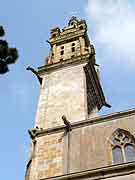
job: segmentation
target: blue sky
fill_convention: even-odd
[[[24,178],[25,168],[30,140],[26,129],[33,127],[34,123],[37,104],[40,87],[33,75],[25,70],[28,64],[37,67],[44,64],[44,59],[48,53],[48,45],[45,41],[49,38],[49,32],[51,28],[57,26],[64,27],[72,15],[76,15],[78,18],[82,18],[87,20],[89,31],[88,31],[91,41],[95,45],[97,56],[97,64],[100,64],[101,78],[104,91],[108,101],[112,105],[111,109],[102,108],[101,114],[105,114],[128,109],[134,107],[135,98],[134,97],[134,87],[135,75],[134,71],[135,61],[135,53],[134,49],[135,45],[135,23],[134,25],[135,14],[134,10],[135,6],[135,2],[128,0],[111,0],[106,2],[101,0],[85,0],[67,1],[59,0],[55,1],[51,0],[50,1],[40,0],[36,1],[32,0],[26,1],[10,0],[1,0],[0,24],[4,26],[6,33],[5,37],[8,41],[10,45],[18,48],[20,57],[15,65],[10,66],[10,72],[4,75],[0,76],[1,88],[0,95],[1,103],[0,114],[1,128],[0,132],[1,142],[0,154],[1,164],[1,178],[6,179],[23,180]]]

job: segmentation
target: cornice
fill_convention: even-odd
[[[130,163],[125,163],[121,164],[113,165],[100,168],[94,169],[83,171],[67,174],[66,174],[59,176],[52,177],[48,178],[40,179],[41,180],[71,180],[75,179],[73,180],[83,179],[96,180],[109,178],[119,176],[123,176],[135,173],[135,162],[128,162]]]
[[[72,130],[75,129],[83,127],[90,126],[101,123],[106,122],[107,122],[115,120],[126,117],[135,115],[135,109],[130,109],[130,110],[119,112],[114,113],[107,115],[93,118],[79,121],[77,122],[71,123]],[[66,130],[66,126],[64,125],[60,125],[62,126],[53,127],[55,128],[41,129],[34,129],[36,128],[28,130],[29,133],[33,140],[35,137],[39,137],[47,135],[52,134],[63,132]]]
[[[38,67],[38,74],[41,75],[45,73],[47,73],[60,69],[64,67],[71,66],[75,65],[82,64],[89,61],[90,53],[87,54],[78,56],[65,60],[62,61],[57,63],[44,65],[45,66]]]
[[[60,43],[65,41],[70,40],[75,38],[84,36],[86,34],[86,30],[77,30],[79,31],[70,32],[65,34],[64,32],[62,35],[62,33],[58,36],[55,38],[50,38],[50,42],[52,45]]]

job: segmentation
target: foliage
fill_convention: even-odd
[[[11,48],[8,46],[8,42],[5,40],[0,39],[0,74],[4,74],[9,71],[8,65],[11,64],[15,63],[18,57],[18,50],[15,48]],[[0,37],[4,36],[5,34],[4,30],[2,26],[0,26]]]

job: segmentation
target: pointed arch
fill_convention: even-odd
[[[134,142],[135,144],[135,138],[129,131],[119,128],[117,128],[113,133],[111,137],[112,139],[115,135],[116,136],[119,134],[124,134],[129,136]]]
[[[112,150],[112,160],[114,164],[123,163],[128,162],[135,161],[135,138],[130,132],[123,129],[122,129],[119,128],[115,130],[110,139]]]

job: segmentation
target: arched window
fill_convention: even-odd
[[[120,163],[123,162],[123,156],[121,147],[117,146],[115,146],[112,151],[113,155],[113,161],[116,165],[116,163]]]
[[[112,149],[113,163],[115,164],[127,162],[135,161],[135,138],[127,131],[121,129],[117,129],[113,134],[112,139],[111,137]]]
[[[134,145],[128,144],[124,147],[126,159],[126,161],[135,161],[135,148],[132,146]]]

